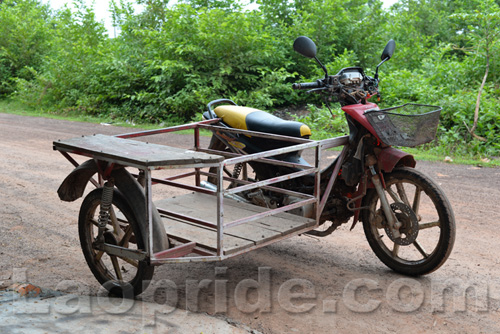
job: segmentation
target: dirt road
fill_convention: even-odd
[[[360,224],[349,233],[349,226],[343,226],[328,238],[296,237],[223,262],[184,264],[161,266],[156,269],[153,285],[138,298],[164,305],[166,314],[173,306],[211,314],[218,310],[217,316],[264,333],[379,333],[404,332],[421,333],[435,331],[451,333],[487,333],[500,332],[500,242],[500,169],[419,162],[416,167],[425,172],[440,184],[448,196],[454,209],[457,223],[457,234],[455,247],[447,263],[436,272],[421,278],[408,278],[389,271],[370,250]],[[99,287],[87,266],[80,250],[77,229],[77,215],[81,199],[73,203],[60,202],[55,191],[72,167],[59,153],[52,150],[52,140],[96,133],[113,134],[132,131],[116,127],[0,114],[0,286],[7,286],[24,275],[31,283],[45,287],[84,294],[96,294]],[[160,143],[181,147],[192,138],[179,135],[160,139]],[[79,289],[71,288],[67,281],[76,282]]]

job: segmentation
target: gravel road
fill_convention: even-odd
[[[500,268],[498,256],[500,252],[500,169],[432,162],[418,162],[416,167],[438,182],[448,196],[455,212],[457,231],[455,247],[447,263],[437,271],[425,277],[409,278],[391,272],[373,254],[366,241],[360,223],[351,232],[346,224],[328,237],[320,239],[305,236],[295,237],[250,253],[221,262],[167,265],[156,268],[154,279],[157,283],[138,298],[165,305],[165,311],[175,307],[213,314],[235,324],[252,328],[263,333],[397,333],[401,332],[486,333],[500,332]],[[97,294],[99,286],[87,267],[79,246],[77,227],[77,216],[81,199],[71,203],[61,202],[56,193],[57,187],[73,167],[57,152],[52,150],[52,141],[96,133],[109,134],[125,133],[133,130],[118,127],[12,115],[0,114],[0,286],[6,286],[24,277],[31,283],[52,289],[93,295]],[[153,142],[182,147],[193,140],[190,135],[170,135],[147,139]],[[77,291],[64,282],[77,282]]]

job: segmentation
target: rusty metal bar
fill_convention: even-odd
[[[281,141],[300,143],[306,143],[315,142],[315,141],[308,139],[296,137],[292,137],[283,135],[271,134],[262,132],[246,130],[230,128],[223,127],[219,126],[200,124],[200,128],[207,129],[213,131],[219,131],[223,132],[241,134],[249,136],[259,137],[269,139],[273,139]]]
[[[319,141],[321,149],[325,150],[331,148],[346,145],[349,143],[349,137],[348,135],[340,137],[326,139]]]
[[[69,153],[63,151],[59,151],[74,167],[78,167],[79,165],[79,163],[70,156]],[[89,181],[96,187],[100,187],[99,183],[93,178],[89,178],[91,179]]]
[[[131,259],[141,261],[147,258],[147,253],[139,250],[135,250],[111,244],[103,243],[97,243],[97,242],[93,244],[93,248],[107,253],[107,254],[117,256],[117,257]]]
[[[279,188],[271,186],[261,186],[260,188],[265,190],[269,190],[271,191],[293,196],[301,198],[313,198],[313,196],[309,194],[297,192],[282,188]],[[254,184],[254,182],[248,181],[246,180],[236,179],[229,177],[224,177],[224,181],[228,181],[235,182],[237,183],[246,185],[247,184]],[[200,172],[201,175],[210,176],[216,176],[215,174],[207,172]]]
[[[184,178],[195,175],[195,172],[188,172],[186,173],[178,174],[173,176],[164,178],[163,180],[170,181],[176,180],[179,179]],[[158,179],[153,179],[156,180]]]
[[[319,217],[323,211],[330,193],[337,178],[342,164],[346,155],[349,147],[345,145],[338,159],[335,167],[333,171],[322,198],[319,207]]]
[[[244,218],[239,219],[231,222],[224,225],[224,227],[228,228],[242,224],[247,222],[254,221],[258,219],[268,217],[279,213],[288,211],[312,203],[316,203],[316,199],[312,198],[285,206],[274,209],[260,213]]]
[[[189,124],[170,127],[160,129],[135,132],[125,134],[115,135],[115,137],[127,139],[128,138],[140,137],[172,132],[183,130],[187,130],[196,128],[200,126],[200,125],[216,123],[220,121],[220,119],[213,119],[211,120],[207,120]]]
[[[224,222],[224,210],[223,203],[224,199],[223,178],[223,163],[221,163],[217,170],[218,175],[217,180],[217,256],[223,256],[223,250],[224,242],[223,244]]]
[[[171,258],[177,258],[182,257],[191,253],[192,253],[193,249],[195,248],[196,244],[195,242],[191,242],[181,245],[153,254],[152,259],[157,260]]]
[[[152,197],[152,189],[151,170],[144,168],[145,184],[146,217],[146,221],[148,225],[149,238],[146,238],[147,242],[146,249],[148,250],[148,254],[150,257],[153,253],[153,228]]]
[[[217,229],[217,224],[207,221],[184,215],[178,214],[174,212],[165,209],[159,208],[157,208],[158,212],[161,214],[172,217],[178,219],[182,221],[183,220],[187,222],[195,223],[196,224],[214,229]]]
[[[210,256],[214,256],[216,255],[216,251],[215,249],[211,250],[211,248],[206,248],[205,246],[195,245],[197,246],[193,249],[193,253],[195,253],[199,255]],[[192,241],[178,236],[174,236],[170,235],[168,236],[170,243],[175,245],[175,244],[179,243],[183,244],[191,242]]]
[[[235,164],[241,162],[253,161],[259,158],[265,158],[282,154],[287,153],[299,151],[306,149],[315,147],[319,145],[319,142],[307,142],[309,143],[299,144],[295,145],[262,152],[256,153],[249,155],[245,155],[238,157],[228,159],[224,161],[224,165],[230,165]]]
[[[316,170],[315,177],[314,198],[317,200],[316,201],[314,205],[316,222],[319,223],[319,219],[321,215],[320,206],[321,184],[321,178],[320,167],[321,155],[322,151],[319,146],[317,146],[315,152],[315,166]]]
[[[72,164],[73,164],[74,167],[78,167],[79,165],[79,163],[74,160],[73,157],[71,157],[68,153],[63,151],[58,151]]]
[[[311,170],[304,170],[292,173],[269,179],[261,181],[251,183],[243,186],[239,186],[234,188],[228,189],[223,192],[226,194],[233,194],[247,190],[253,189],[272,184],[306,175],[311,174]]]
[[[187,190],[199,192],[212,195],[214,194],[214,192],[210,190],[201,187],[188,185],[186,184],[181,183],[167,180],[168,179],[152,179],[155,183],[167,185]]]
[[[274,165],[290,167],[295,168],[303,168],[310,169],[314,168],[313,166],[296,163],[277,160],[271,159],[261,158],[259,159],[254,159],[250,160],[253,161],[272,164]],[[209,149],[199,149],[200,152],[214,154],[231,158],[248,156],[248,154],[240,154],[229,152],[225,152]]]
[[[247,253],[253,250],[261,248],[269,245],[281,240],[288,239],[295,236],[299,235],[312,229],[318,226],[316,225],[312,226],[309,226],[299,230],[293,232],[289,234],[283,235],[274,239],[271,239],[267,241],[258,244],[230,254],[229,255],[225,255],[222,259],[230,258],[233,257]]]
[[[203,256],[193,257],[189,256],[191,257],[172,258],[168,259],[155,260],[151,260],[151,264],[156,265],[171,263],[182,263],[199,262],[220,261],[224,259],[226,257],[220,256]]]

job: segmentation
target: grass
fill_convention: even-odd
[[[462,156],[456,156],[452,155],[448,156],[443,154],[439,154],[425,149],[415,148],[403,148],[404,151],[414,155],[416,160],[435,161],[447,162],[453,164],[470,165],[474,165],[480,167],[500,167],[500,159],[496,158],[492,159]],[[451,158],[452,162],[444,160],[447,157]]]
[[[30,108],[18,102],[10,100],[0,100],[0,113],[14,114],[18,115],[56,119],[90,123],[109,123],[115,126],[119,126],[133,128],[138,128],[147,130],[176,125],[174,124],[163,125],[143,123],[132,123],[125,121],[112,120],[111,118],[91,116],[77,113],[76,112],[63,114],[55,113],[51,113]],[[473,165],[483,167],[500,167],[500,159],[482,159],[477,157],[467,156],[456,156],[450,155],[452,164],[460,164]],[[420,148],[403,148],[403,150],[415,156],[416,160],[435,161],[445,161],[446,154],[433,152],[428,149]],[[210,131],[202,130],[200,134],[206,136],[211,136]],[[191,134],[191,129],[177,132],[181,134]]]

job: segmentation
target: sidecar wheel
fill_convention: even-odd
[[[361,218],[368,243],[376,255],[382,262],[395,271],[406,275],[415,276],[431,273],[440,267],[448,258],[452,250],[455,238],[455,223],[452,208],[444,193],[437,184],[424,174],[412,168],[405,167],[396,169],[392,172],[384,175],[386,187],[386,195],[393,210],[403,226],[400,230],[406,239],[401,238],[395,239],[387,228],[378,195],[375,189],[370,189],[364,198],[362,206],[370,208],[362,211]]]
[[[85,198],[80,209],[78,225],[81,247],[87,263],[98,282],[112,294],[127,297],[135,296],[143,292],[149,284],[154,272],[154,267],[149,265],[146,261],[140,261],[111,255],[92,247],[98,235],[98,219],[103,189],[99,188],[89,193]],[[115,226],[110,222],[107,226],[107,230],[104,234],[105,243],[112,244],[135,250],[145,250],[145,242],[131,209],[121,193],[116,188],[113,194],[111,219],[115,219]]]

